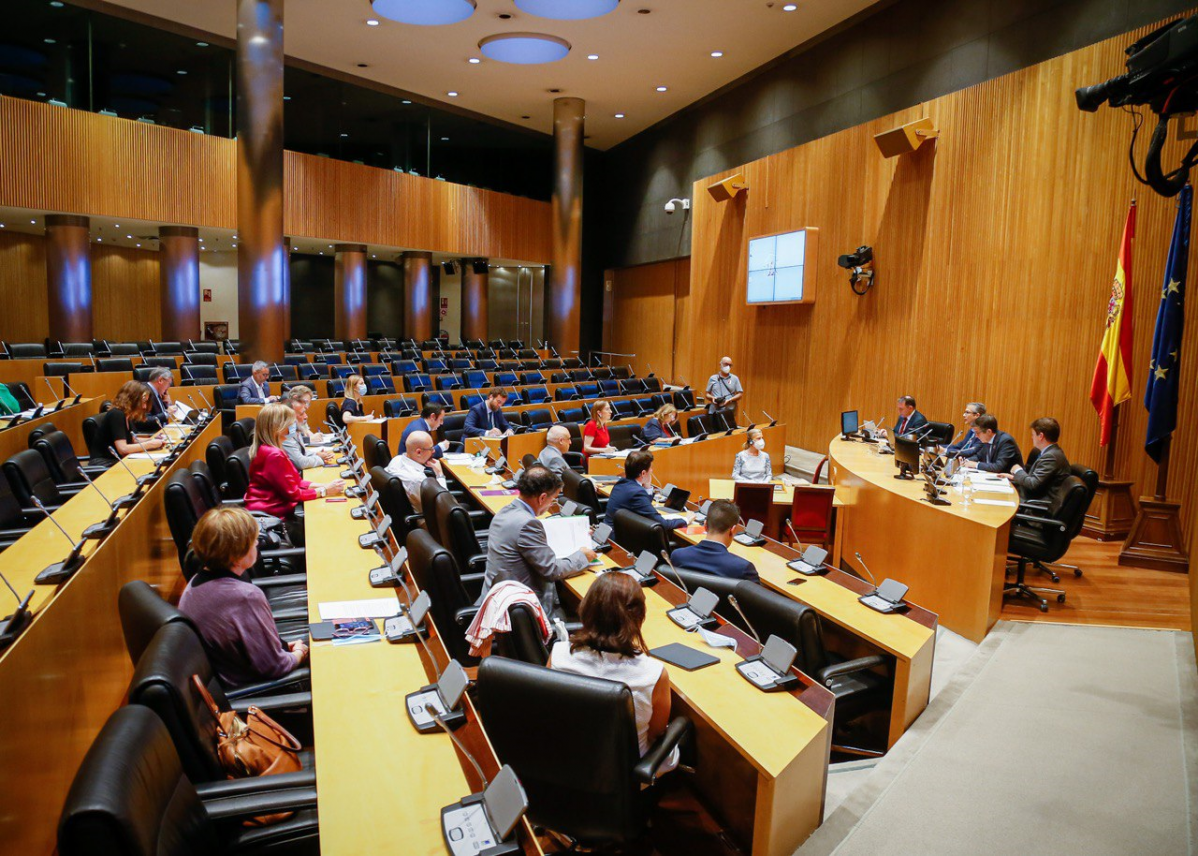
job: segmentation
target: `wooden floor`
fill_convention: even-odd
[[[1000,618],[1008,620],[1136,627],[1191,631],[1188,574],[1119,566],[1117,560],[1121,542],[1101,542],[1080,536],[1062,561],[1079,566],[1084,574],[1079,579],[1068,569],[1057,569],[1061,582],[1055,585],[1047,575],[1037,571],[1029,571],[1026,582],[1033,586],[1043,586],[1066,590],[1066,603],[1058,604],[1054,596],[1049,595],[1049,611],[1042,614],[1037,604],[1029,600],[1006,600]]]

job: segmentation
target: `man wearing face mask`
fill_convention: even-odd
[[[662,524],[667,530],[684,527],[688,524],[691,516],[688,512],[686,519],[674,518],[665,518],[653,507],[651,498],[653,493],[652,475],[653,453],[645,450],[638,450],[629,454],[624,467],[625,475],[613,487],[606,509],[605,523],[614,526],[614,518],[617,511],[626,509],[651,520]]]
[[[410,434],[407,439],[404,454],[394,457],[385,469],[388,473],[399,477],[415,511],[423,514],[420,495],[421,484],[428,478],[435,478],[442,487],[447,487],[441,462],[435,459],[433,438],[427,432],[417,431]]]
[[[770,457],[765,451],[765,442],[761,429],[754,428],[747,432],[745,448],[737,454],[731,478],[736,481],[755,482],[769,482],[773,478],[771,461]]]
[[[732,358],[728,356],[721,357],[719,372],[710,377],[707,384],[705,396],[708,401],[708,414],[713,415],[724,412],[730,428],[735,425],[736,403],[743,398],[743,388],[739,379],[732,371]]]

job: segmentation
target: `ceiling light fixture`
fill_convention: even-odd
[[[455,91],[452,91],[452,90],[447,92],[447,96],[450,97],[458,97],[459,92]]]
[[[656,89],[657,92],[665,92],[669,89],[665,86],[657,86]]]
[[[378,19],[372,19],[366,19],[366,25],[372,27],[377,27],[380,23]]]
[[[409,100],[403,100],[400,102],[404,105],[410,105],[412,102]]]
[[[45,38],[44,41],[47,44],[51,45],[56,44],[56,40],[52,38]]]
[[[201,41],[200,42],[196,42],[196,46],[199,47],[204,48],[209,46],[209,43]]]
[[[721,51],[712,51],[710,55],[713,58],[720,58],[724,56],[724,53]]]
[[[791,3],[783,5],[782,10],[785,12],[792,12],[797,10],[797,4]]]
[[[179,75],[187,75],[187,71],[182,69],[177,71],[178,76]]]
[[[372,0],[372,6],[375,12],[384,17],[401,23],[426,26],[454,24],[466,20],[474,13],[476,6],[475,0]]]
[[[625,118],[625,114],[623,113],[616,113],[615,115],[614,113],[614,118],[621,119]]]
[[[532,33],[495,34],[479,41],[479,48],[485,57],[498,61],[514,64],[541,64],[558,61],[566,57],[571,49],[569,42],[552,35]]]
[[[620,0],[515,0],[516,7],[522,11],[536,16],[560,20],[576,20],[594,18],[608,14],[617,8]]]
[[[481,64],[481,59],[474,57],[470,57],[467,61],[471,64]]]
[[[594,61],[599,59],[599,55],[595,54],[591,54],[587,56],[588,61],[589,60]]]

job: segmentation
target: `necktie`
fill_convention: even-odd
[[[907,417],[903,417],[900,423],[897,433],[901,435],[901,434],[905,433],[906,426],[908,419]]]

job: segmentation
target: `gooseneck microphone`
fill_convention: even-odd
[[[870,580],[874,587],[874,592],[877,592],[878,588],[876,580],[866,565],[860,553],[861,552],[855,552],[855,556],[862,568],[869,577]]]
[[[763,644],[759,635],[741,608],[735,595],[729,594],[727,599],[745,623],[751,634],[757,642],[759,646]]]
[[[449,735],[454,744],[470,763],[482,781],[484,790],[489,786],[490,782],[483,772],[475,757],[470,753],[438,712],[430,705],[425,705],[424,709],[444,732]]]
[[[673,575],[674,579],[684,591],[689,599],[691,595],[690,591],[672,563],[667,550],[662,550],[659,554],[665,561],[667,565],[670,569]]]

